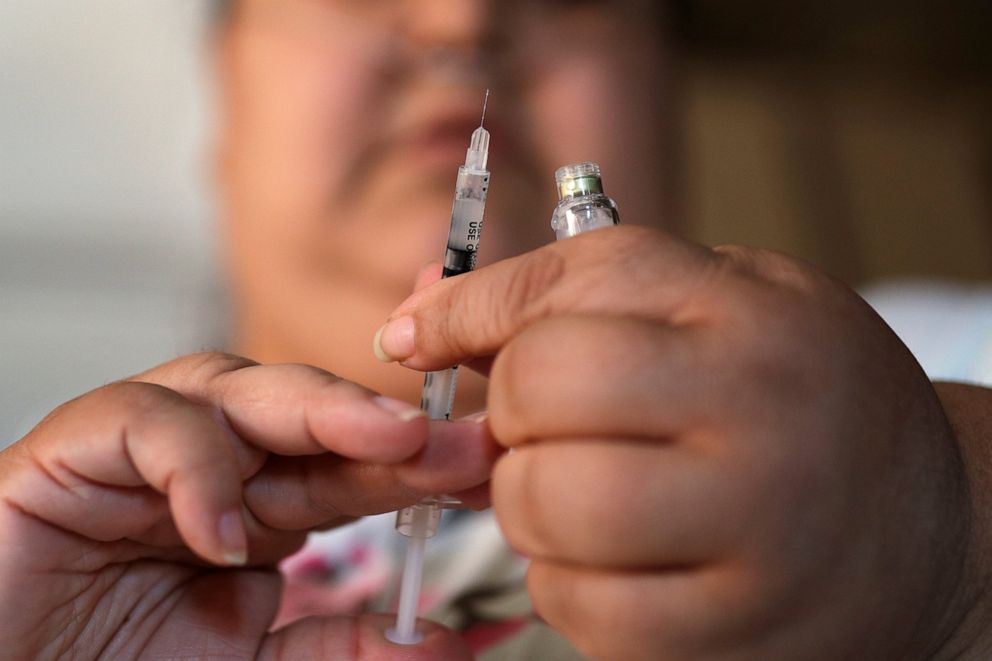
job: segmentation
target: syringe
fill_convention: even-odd
[[[480,125],[472,134],[464,165],[458,169],[450,226],[443,265],[442,279],[471,271],[475,266],[490,178],[487,168],[490,133],[483,127],[490,93],[487,89]],[[440,519],[441,509],[461,505],[459,499],[446,495],[427,497],[416,504],[397,512],[396,530],[408,538],[407,555],[402,577],[396,625],[385,634],[388,639],[398,644],[416,644],[423,639],[415,629],[417,609],[421,587],[423,563],[426,540],[436,533]],[[426,373],[420,405],[430,419],[450,419],[457,380],[457,366],[446,370]]]

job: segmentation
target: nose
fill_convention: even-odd
[[[405,28],[411,42],[424,49],[440,48],[454,50],[474,51],[488,48],[493,38],[495,24],[494,5],[500,0],[417,0],[407,3],[406,22]]]

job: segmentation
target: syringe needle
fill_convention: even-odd
[[[484,101],[484,104],[482,112],[482,117],[480,123],[480,127],[483,127],[488,103],[488,99],[490,95],[490,90],[491,89],[487,88]]]

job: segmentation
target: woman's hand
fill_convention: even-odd
[[[415,407],[383,397],[318,369],[295,365],[263,366],[221,353],[184,357],[125,381],[101,388],[59,407],[23,439],[0,454],[0,647],[4,659],[180,657],[271,658],[460,658],[469,656],[458,639],[438,626],[424,624],[426,642],[415,648],[399,648],[379,635],[390,622],[388,617],[308,619],[269,635],[282,587],[274,564],[301,546],[309,530],[333,527],[363,515],[399,509],[430,493],[466,490],[487,481],[495,452],[484,427],[475,423],[429,423]]]
[[[490,372],[489,423],[496,440],[514,451],[498,461],[492,482],[495,512],[511,544],[533,559],[528,583],[537,611],[584,652],[608,659],[847,659],[928,658],[952,637],[973,598],[968,586],[970,532],[968,490],[959,449],[933,388],[907,349],[863,301],[843,285],[786,256],[738,247],[708,249],[644,228],[618,227],[583,235],[418,291],[397,309],[379,335],[380,351],[414,369],[438,369],[463,361]]]

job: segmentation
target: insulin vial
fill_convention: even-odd
[[[557,240],[564,239],[590,230],[619,224],[619,214],[617,206],[613,200],[604,194],[600,166],[593,161],[560,167],[555,174],[559,202],[552,216],[552,227],[555,231]]]

